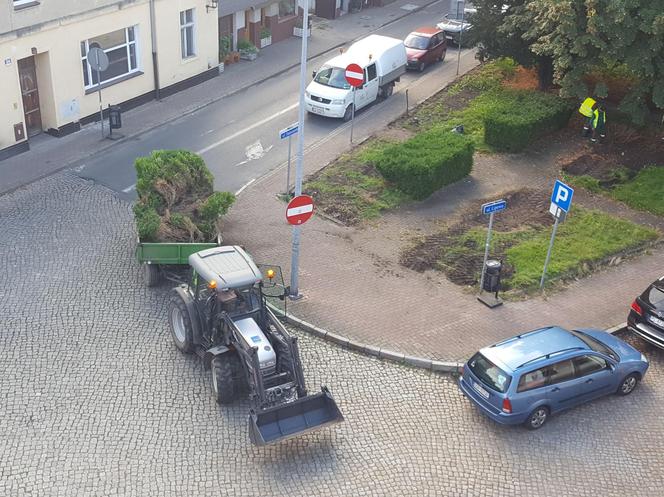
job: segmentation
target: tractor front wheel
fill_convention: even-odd
[[[237,397],[239,392],[240,386],[236,380],[239,370],[241,367],[238,356],[234,353],[227,353],[214,358],[211,363],[211,384],[213,396],[218,404],[231,404]]]
[[[186,304],[179,295],[173,295],[169,303],[168,317],[174,343],[178,349],[184,353],[191,353],[194,347],[193,340],[193,331],[190,316]]]

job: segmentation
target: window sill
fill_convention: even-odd
[[[104,82],[99,86],[95,85],[91,87],[85,89],[85,95],[91,94],[96,92],[100,89],[104,89],[114,85],[145,74],[141,71],[137,71],[125,75],[117,79],[111,80],[113,81]]]
[[[184,58],[181,59],[181,64],[188,64],[197,60],[198,60],[199,57],[197,55],[194,55]]]
[[[17,11],[25,9],[32,7],[37,6],[40,4],[40,0],[32,0],[34,1],[29,1],[24,3],[14,4],[14,10]]]

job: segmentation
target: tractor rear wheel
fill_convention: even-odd
[[[236,353],[227,353],[214,358],[211,363],[211,384],[213,396],[218,404],[229,404],[236,400],[241,389],[241,385],[238,381],[238,376],[241,372],[241,367],[240,360]]]
[[[191,320],[186,304],[179,295],[173,295],[170,300],[168,314],[173,340],[177,348],[184,353],[191,353],[194,347],[193,340],[193,332]]]

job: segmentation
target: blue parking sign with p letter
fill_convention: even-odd
[[[571,206],[572,199],[574,191],[571,187],[556,179],[551,198],[551,202],[561,209],[565,212],[568,212]]]

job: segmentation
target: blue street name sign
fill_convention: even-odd
[[[574,190],[569,186],[558,180],[556,180],[552,193],[551,200],[552,204],[554,204],[559,208],[565,212],[568,212],[571,206]]]
[[[299,123],[294,123],[288,127],[281,130],[280,131],[280,139],[284,139],[289,137],[295,134],[297,134],[299,127]]]
[[[482,205],[482,214],[486,215],[504,210],[506,208],[507,204],[505,200],[499,200],[488,203]]]

